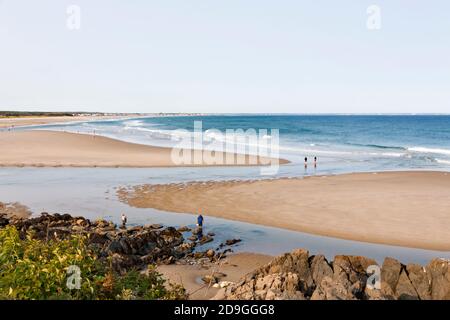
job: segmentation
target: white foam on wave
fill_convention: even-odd
[[[373,153],[369,153],[369,155],[379,156],[392,157],[402,157],[407,155],[404,153],[385,152],[378,153],[374,152]]]
[[[408,151],[413,152],[426,153],[441,154],[446,155],[450,155],[450,150],[448,149],[433,148],[421,147],[410,147],[412,148],[407,148]]]
[[[336,155],[334,156],[341,155],[351,155],[355,153],[348,151],[334,151],[317,149],[300,147],[295,147],[281,146],[280,149],[281,150],[289,152],[299,153],[304,154],[314,154],[321,155],[319,154],[326,155]]]
[[[450,160],[436,159],[435,159],[437,163],[441,164],[450,165]]]
[[[181,130],[169,130],[151,129],[143,127],[137,127],[139,126],[134,127],[126,126],[122,130],[129,131],[135,131],[142,132],[143,136],[148,135],[151,137],[159,139],[169,140],[173,140],[177,141],[182,139],[183,138],[188,138],[191,136],[185,132]]]
[[[393,157],[397,158],[402,157],[406,157],[408,153],[396,152],[374,152],[362,151],[356,150],[358,151],[338,150],[333,150],[331,146],[328,150],[320,149],[316,148],[300,147],[288,147],[284,146],[279,149],[284,151],[304,154],[317,155],[340,156],[360,156]]]
[[[143,121],[141,120],[129,120],[124,122],[125,127],[139,127],[143,125]]]

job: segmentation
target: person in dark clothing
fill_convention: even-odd
[[[309,158],[305,157],[304,162],[305,169],[307,167],[307,163],[308,159]]]
[[[317,167],[317,158],[315,155],[314,160],[314,167]]]
[[[204,219],[202,215],[200,214],[197,218],[197,225],[200,227],[204,226],[203,225],[203,221]]]
[[[196,232],[198,240],[199,242],[203,237],[203,223],[204,219],[202,215],[200,213],[197,218],[197,228],[195,232]]]

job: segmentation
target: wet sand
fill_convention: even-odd
[[[174,212],[197,214],[199,209],[205,217],[210,216],[276,227],[319,235],[366,242],[443,251],[450,251],[450,173],[442,172],[410,172],[363,173],[316,177],[252,181],[194,182],[185,184],[147,185],[123,188],[118,191],[119,198],[133,207],[150,208]]]
[[[206,275],[210,275],[216,273],[222,273],[226,275],[219,281],[225,281],[236,282],[242,277],[256,269],[270,262],[273,258],[272,256],[252,253],[239,253],[230,255],[216,264],[205,267],[198,265],[164,265],[158,266],[157,271],[161,273],[164,277],[173,283],[182,284],[189,294],[189,298],[194,300],[209,299],[215,296],[219,290],[202,282],[201,278]]]
[[[193,150],[188,150],[193,161],[186,163],[174,161],[173,153],[180,154],[178,149],[166,148],[130,143],[95,135],[79,134],[63,132],[38,130],[34,131],[22,131],[0,132],[0,166],[13,167],[135,167],[214,166],[251,165],[262,165],[280,163],[281,165],[289,161],[262,157],[217,152],[211,155],[209,151]],[[223,159],[227,160],[231,158],[234,161],[219,161]]]

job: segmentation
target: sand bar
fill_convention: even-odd
[[[376,243],[437,250],[450,251],[450,173],[442,172],[386,172],[384,173],[363,173],[318,177],[253,181],[218,182],[138,186],[119,189],[118,194],[120,199],[133,207],[152,208],[174,212],[196,214],[200,209],[205,216],[211,216],[327,236]]]
[[[130,143],[99,136],[62,132],[39,130],[32,131],[22,131],[0,132],[0,166],[17,167],[29,166],[40,167],[143,167],[204,166],[212,165],[216,166],[227,165],[234,165],[227,162],[221,163],[215,163],[204,160],[209,152],[204,153],[200,150],[192,151],[192,159],[199,159],[203,161],[188,163],[179,163],[173,161],[172,153],[173,149]],[[236,160],[237,165],[267,164],[271,162],[278,162],[279,159],[231,154]],[[213,155],[219,159],[229,154],[218,152]],[[289,161],[280,159],[280,165]]]

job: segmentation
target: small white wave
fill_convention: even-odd
[[[123,128],[123,130],[128,131],[137,131],[142,132],[142,133],[151,137],[159,139],[172,140],[180,140],[184,138],[189,138],[191,137],[190,133],[186,133],[185,131],[179,130],[165,130],[151,129],[143,127],[131,127],[127,126]]]
[[[343,151],[337,150],[336,151],[330,150],[314,149],[310,148],[289,146],[280,146],[280,150],[288,152],[291,152],[303,154],[307,154],[328,155],[336,155],[334,156],[341,155],[339,156],[348,155],[356,155],[356,153],[342,150]]]
[[[402,153],[386,152],[383,152],[379,153],[369,153],[369,155],[379,156],[390,157],[399,157],[406,156],[406,154]]]
[[[327,149],[328,150],[323,149],[303,147],[285,146],[281,146],[280,149],[287,152],[291,152],[303,154],[316,155],[332,156],[351,157],[357,156],[368,157],[366,156],[373,157],[385,157],[394,158],[407,157],[408,155],[407,153],[397,152],[370,152],[358,150],[351,150],[353,151],[345,150],[334,149],[331,147]]]
[[[419,147],[412,147],[407,149],[407,150],[413,152],[426,153],[441,154],[446,155],[450,155],[450,150],[448,149],[433,148]]]
[[[448,165],[450,165],[450,160],[435,159],[437,163]]]
[[[207,131],[204,132],[204,137],[209,138],[207,139],[221,140],[223,139],[223,135],[221,134],[219,134],[215,132],[207,130]]]
[[[125,127],[139,127],[143,125],[143,121],[141,120],[129,120],[124,122]]]

